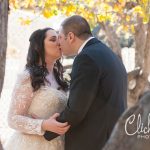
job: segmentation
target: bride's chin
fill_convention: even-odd
[[[62,54],[58,56],[57,59],[57,60],[61,58],[62,56]]]
[[[62,52],[60,52],[59,56],[61,59],[62,55]]]

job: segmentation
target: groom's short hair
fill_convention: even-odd
[[[90,31],[90,26],[86,19],[78,15],[72,15],[74,16],[69,17],[63,21],[61,25],[64,33],[66,35],[70,32],[72,32],[79,38],[84,40],[91,36],[92,36],[91,29]]]

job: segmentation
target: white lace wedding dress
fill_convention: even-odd
[[[51,87],[47,84],[46,86],[42,86],[38,91],[34,92],[32,90],[30,78],[29,74],[26,70],[23,73],[19,75],[12,97],[12,102],[10,106],[9,116],[8,118],[9,126],[14,129],[15,129],[15,131],[8,141],[4,147],[4,150],[64,150],[64,136],[60,136],[51,141],[49,141],[45,140],[43,136],[44,132],[41,127],[41,126],[43,119],[47,119],[48,118],[55,113],[58,112],[58,113],[63,111],[66,105],[67,101],[67,97],[65,93],[61,91],[56,89],[57,85],[55,80],[51,77],[47,78],[51,83]],[[35,115],[39,117],[39,119],[33,119],[30,115]]]

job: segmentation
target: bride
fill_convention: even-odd
[[[15,132],[10,138],[7,142],[4,148],[6,150],[64,150],[64,133],[67,132],[70,127],[67,122],[63,123],[56,122],[56,117],[58,117],[60,112],[62,112],[66,105],[67,99],[66,92],[68,88],[67,82],[65,82],[62,75],[63,71],[62,66],[60,62],[61,52],[58,42],[58,36],[55,30],[48,28],[44,29],[40,29],[33,32],[29,40],[30,44],[28,52],[26,68],[19,76],[13,92],[12,99],[10,106],[8,117],[8,123],[11,128],[15,129]],[[49,121],[49,130],[57,133],[62,135],[50,141],[45,140],[43,136],[45,132],[42,127],[43,121]]]

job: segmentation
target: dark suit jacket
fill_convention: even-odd
[[[67,107],[65,109],[57,119],[58,121],[63,122],[68,122],[71,126],[70,130],[65,134],[65,150],[101,150],[104,145],[108,139],[115,124],[120,116],[124,111],[126,107],[127,89],[127,74],[123,64],[119,58],[105,45],[101,42],[94,38],[89,41],[85,46],[80,54],[76,56],[73,65],[71,76],[70,95],[68,101]],[[44,137],[48,140],[50,140],[58,136],[58,135],[52,132],[46,131]]]

